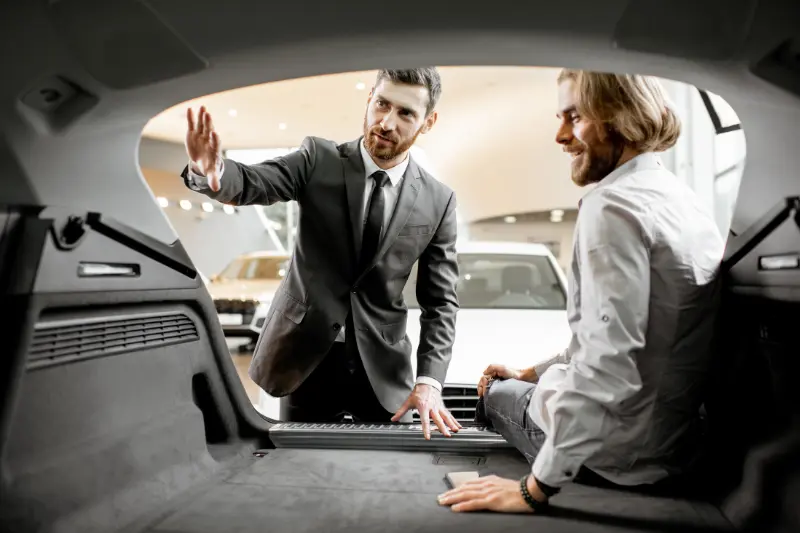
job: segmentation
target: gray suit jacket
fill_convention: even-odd
[[[405,401],[414,383],[410,359],[412,346],[406,333],[407,309],[401,295],[413,265],[418,260],[417,296],[421,309],[421,335],[417,355],[417,375],[431,377],[444,384],[453,346],[458,302],[455,289],[458,276],[455,245],[457,233],[455,193],[423,170],[411,159],[404,176],[396,207],[374,260],[364,272],[358,269],[357,254],[362,236],[362,205],[366,176],[359,148],[360,139],[340,145],[325,139],[306,137],[297,152],[255,165],[245,165],[226,159],[219,192],[191,184],[186,168],[183,175],[189,187],[221,202],[239,205],[269,204],[296,199],[300,207],[299,226],[293,258],[270,309],[255,350],[249,376],[270,395],[281,397],[294,391],[327,354],[351,310],[358,347],[366,372],[382,406],[393,412]]]

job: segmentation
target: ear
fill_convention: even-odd
[[[422,134],[428,133],[432,129],[436,122],[438,118],[438,111],[433,111],[427,118],[426,116],[425,122],[421,130]]]

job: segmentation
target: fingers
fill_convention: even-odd
[[[400,420],[406,413],[409,409],[410,405],[409,400],[405,400],[407,401],[399,408],[391,419],[392,422],[396,422]]]
[[[205,123],[204,126],[204,132],[210,140],[211,135],[214,131],[214,127],[212,118],[210,113],[206,112],[204,118]]]
[[[451,434],[447,426],[443,420],[440,414],[437,410],[431,410],[431,416],[434,422],[438,428],[441,434],[445,435],[445,436],[450,438]]]
[[[488,383],[488,379],[484,374],[478,382],[477,391],[479,398],[482,397],[485,391],[486,386]]]
[[[455,418],[445,407],[440,410],[440,415],[445,423],[452,431],[456,432],[463,427]]]
[[[438,498],[439,505],[450,505],[452,511],[457,512],[472,511],[482,509],[487,509],[489,504],[489,493],[486,487],[478,485],[469,485],[465,484],[458,488],[448,492]]]
[[[194,130],[195,128],[195,124],[194,113],[191,107],[190,106],[187,110],[187,127],[190,132]]]
[[[197,127],[195,128],[195,132],[201,135],[205,135],[205,123],[206,125],[205,117],[207,113],[205,106],[201,106],[198,112],[197,123]]]
[[[430,409],[426,407],[422,407],[418,406],[418,410],[420,417],[424,438],[427,440],[430,440],[430,419],[429,421],[430,413]]]
[[[211,133],[210,140],[211,147],[215,154],[218,154],[220,150],[220,143],[219,136],[216,131],[212,131]]]

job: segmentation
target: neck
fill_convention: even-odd
[[[634,149],[628,146],[626,146],[623,151],[619,159],[615,168],[618,168],[624,164],[631,160],[635,157],[642,154],[643,152]]]

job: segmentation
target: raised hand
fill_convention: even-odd
[[[187,154],[191,160],[208,180],[209,187],[213,191],[219,191],[221,183],[221,176],[219,172],[219,166],[222,159],[219,136],[214,129],[212,117],[205,107],[201,105],[196,122],[192,108],[187,109],[187,120],[188,124],[185,142]]]

